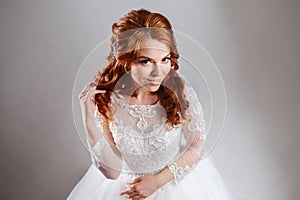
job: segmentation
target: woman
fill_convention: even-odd
[[[160,14],[141,9],[131,11],[112,26],[111,50],[108,56],[108,65],[96,75],[93,82],[87,84],[79,96],[81,104],[83,120],[87,137],[87,141],[93,164],[68,197],[69,200],[78,199],[113,199],[165,199],[208,199],[230,199],[230,195],[217,171],[208,159],[201,159],[206,133],[202,108],[193,89],[184,82],[177,72],[179,67],[177,61],[179,57],[175,43],[171,25],[167,18]]]

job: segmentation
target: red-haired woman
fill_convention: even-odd
[[[181,200],[188,199],[223,200],[232,199],[217,171],[208,159],[204,159],[200,162],[206,134],[202,108],[193,89],[184,82],[177,72],[179,55],[176,46],[171,25],[167,18],[158,13],[152,13],[144,9],[131,11],[117,22],[112,25],[111,50],[107,57],[108,65],[96,74],[93,82],[87,84],[79,96],[81,104],[83,119],[87,136],[87,142],[93,163],[86,174],[69,195],[68,199],[89,200],[146,199]]]

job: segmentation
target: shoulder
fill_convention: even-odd
[[[196,92],[190,84],[186,83],[184,89],[186,99],[189,103],[189,107],[187,111],[190,115],[195,116],[203,115],[203,107],[200,101]]]
[[[187,100],[191,103],[192,102],[198,102],[199,100],[197,95],[195,91],[192,86],[188,83],[185,82],[184,88],[184,92]]]

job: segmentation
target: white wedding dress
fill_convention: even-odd
[[[128,182],[143,175],[150,175],[155,174],[167,167],[171,170],[175,178],[147,198],[147,200],[228,200],[234,199],[226,186],[217,170],[209,157],[200,160],[206,136],[202,107],[198,100],[194,90],[186,85],[185,90],[186,97],[190,104],[188,110],[191,120],[183,122],[179,126],[171,128],[166,124],[166,112],[163,106],[158,102],[154,105],[130,105],[122,98],[118,94],[113,94],[111,98],[111,105],[114,112],[114,122],[109,124],[117,151],[121,153],[121,157],[111,146],[103,135],[103,127],[100,125],[103,119],[96,109],[95,116],[95,122],[99,132],[99,139],[93,147],[87,142],[91,156],[92,164],[86,173],[70,193],[67,200],[117,200],[126,199],[125,195],[121,196],[120,192],[126,188],[130,187]],[[108,166],[114,169],[120,170],[120,174],[114,179],[107,179],[98,168],[102,166]]]

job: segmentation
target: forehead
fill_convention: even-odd
[[[169,54],[170,53],[170,49],[169,46],[164,43],[157,40],[151,39],[146,39],[141,42],[141,43],[138,50],[137,51],[137,57],[142,56],[146,56],[152,58],[157,58],[161,57],[162,58]]]

